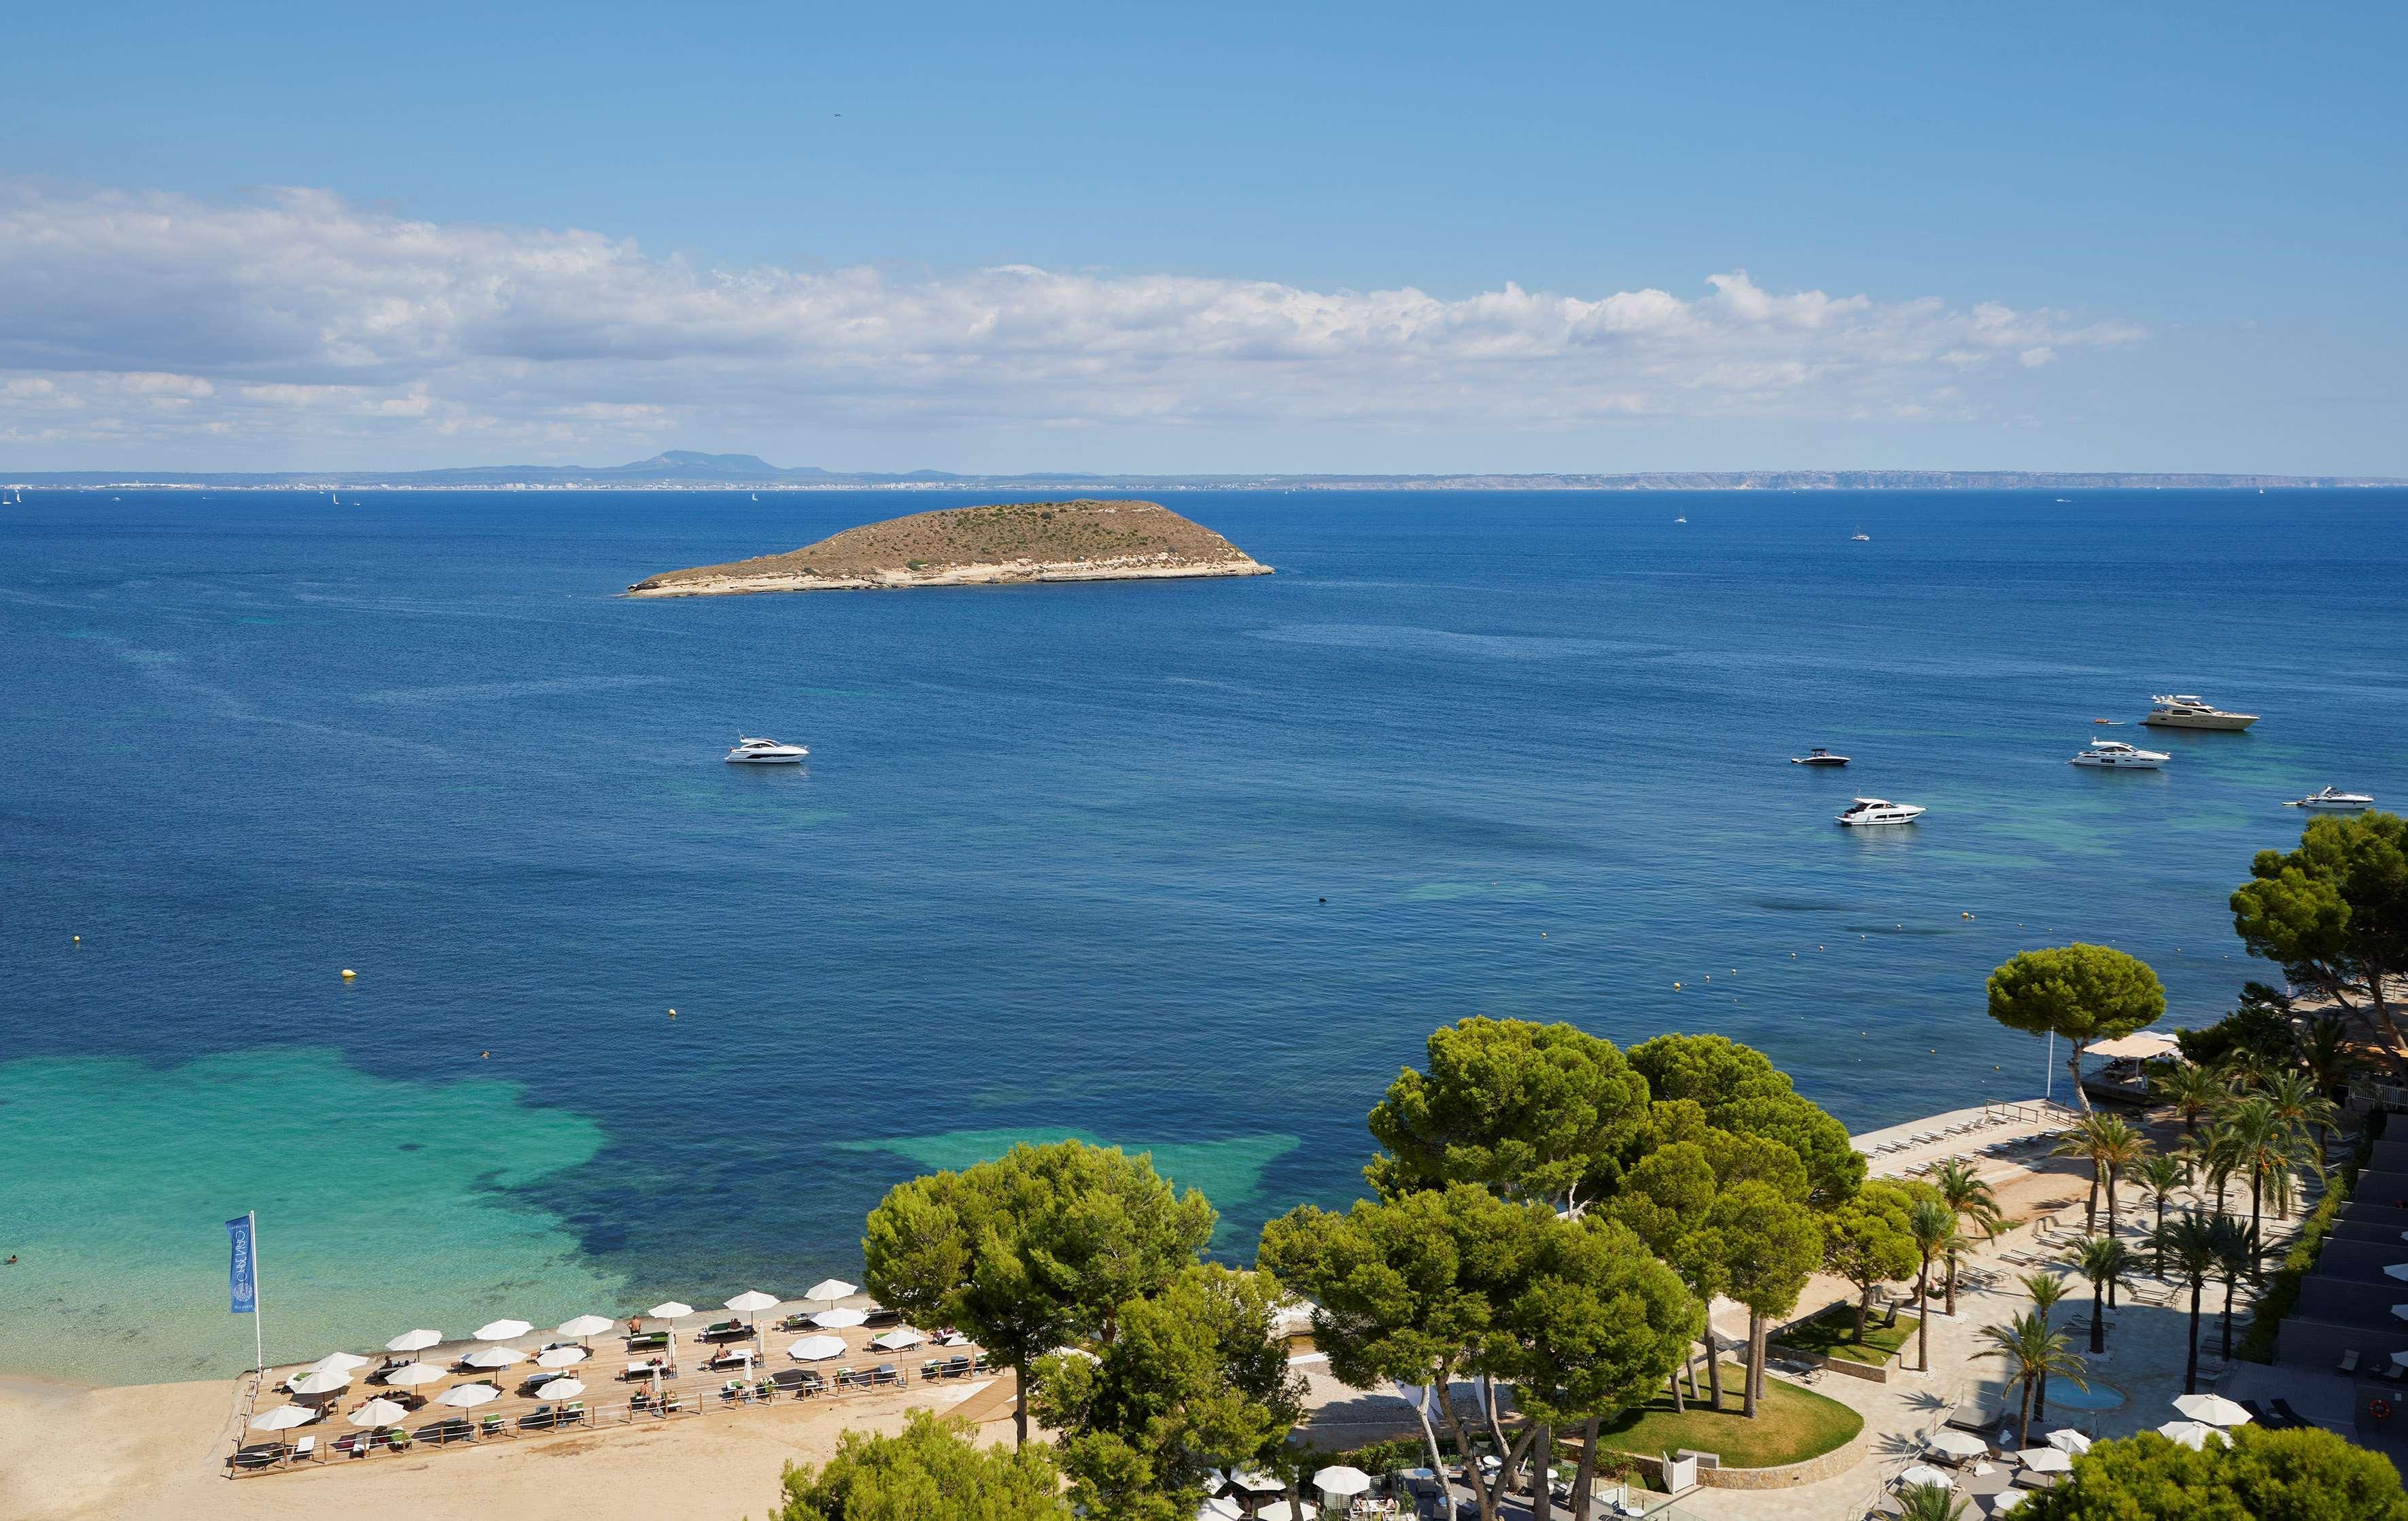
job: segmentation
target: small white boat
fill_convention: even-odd
[[[1852,536],[1852,541],[1858,542],[1870,542],[1870,535],[1858,531]]]
[[[1922,806],[1896,803],[1877,798],[1859,797],[1853,799],[1851,807],[1834,818],[1839,825],[1851,826],[1883,825],[1899,825],[1912,823],[1927,811]]]
[[[2316,793],[2287,802],[2284,806],[2321,811],[2359,811],[2372,807],[2374,801],[2371,795],[2344,792],[2329,785]]]
[[[1805,756],[1791,756],[1791,764],[1796,765],[1825,767],[1844,767],[1849,764],[1849,757],[1833,753],[1821,747],[1814,747]]]
[[[784,744],[767,738],[740,737],[738,744],[726,753],[724,759],[730,764],[797,764],[810,753],[805,746]]]
[[[1688,521],[1684,515],[1676,517],[1675,521],[1676,524],[1685,524]]]
[[[2172,757],[2167,753],[2143,750],[2120,741],[2103,739],[2095,741],[2068,762],[2074,766],[2098,768],[2151,769],[2159,768]]]
[[[2258,720],[2258,715],[2220,710],[2196,695],[2158,695],[2152,697],[2154,706],[2150,713],[2141,721],[2144,725],[2229,731],[2245,730]]]

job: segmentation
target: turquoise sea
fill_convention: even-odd
[[[1358,1190],[1366,1109],[1435,1025],[1471,1012],[1570,1019],[1616,1040],[1709,1028],[1763,1047],[1855,1129],[2042,1086],[2042,1050],[1983,1016],[1983,977],[2014,949],[2080,937],[2117,942],[2160,969],[2180,1023],[2213,1019],[2248,976],[2223,904],[2253,852],[2297,837],[2285,799],[2331,782],[2408,802],[2408,493],[2052,494],[1178,494],[1168,499],[1281,569],[1257,580],[634,602],[614,595],[645,573],[795,546],[857,522],[965,501],[948,493],[497,494],[33,493],[0,516],[0,1369],[116,1382],[224,1374],[250,1363],[251,1327],[225,1312],[223,1219],[256,1208],[270,1356],[379,1342],[398,1330],[779,1292],[857,1269],[860,1216],[896,1178],[1066,1132],[1143,1148],[1222,1208],[1221,1250],[1243,1256],[1267,1213]],[[2169,689],[2266,715],[2249,735],[2163,734],[2163,773],[2095,774],[2065,759]],[[1853,793],[1927,804],[1914,828],[1859,835],[1829,822]],[[807,770],[721,765],[739,730],[809,743]],[[1836,775],[1786,764],[1815,743],[1856,757]]]

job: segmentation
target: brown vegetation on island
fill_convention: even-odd
[[[784,590],[854,589],[1036,581],[1114,580],[1265,574],[1270,570],[1219,534],[1149,500],[1081,500],[987,505],[919,513],[850,529],[790,552],[666,573],[631,585],[629,594],[645,596],[703,595]]]

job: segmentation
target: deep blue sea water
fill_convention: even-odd
[[[858,522],[970,500],[944,494],[368,494],[334,507],[322,495],[36,492],[0,513],[0,1208],[1,1365],[119,1380],[247,1367],[251,1327],[224,1313],[222,1218],[259,1209],[270,1356],[380,1341],[404,1327],[780,1292],[857,1269],[860,1216],[896,1178],[1046,1134],[1140,1144],[1223,1208],[1222,1249],[1243,1256],[1267,1213],[1358,1190],[1366,1110],[1434,1026],[1473,1012],[1571,1020],[1616,1040],[1713,1029],[1762,1047],[1854,1129],[2041,1087],[2041,1048],[1984,1017],[1983,977],[2014,950],[2079,937],[2122,944],[2160,969],[2179,1024],[2211,1020],[2248,976],[2224,903],[2255,850],[2293,840],[2302,819],[2279,802],[2329,782],[2408,801],[2408,494],[1180,494],[1168,499],[1281,570],[1254,580],[636,602],[615,595],[645,573],[792,547]],[[2094,729],[2172,689],[2266,715],[2247,736]],[[2162,774],[2094,774],[2064,761],[2099,733],[2173,750]],[[1928,805],[1913,829],[1859,835],[1830,817],[1859,792]],[[804,771],[721,765],[738,731],[809,743]],[[1785,763],[1816,743],[1856,757],[1836,775]]]

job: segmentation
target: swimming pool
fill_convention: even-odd
[[[2046,1388],[2046,1399],[2049,1407],[2086,1411],[2100,1411],[2117,1408],[2127,1403],[2128,1396],[2117,1387],[2097,1381],[2091,1381],[2086,1390],[2063,1378],[2051,1378]]]

